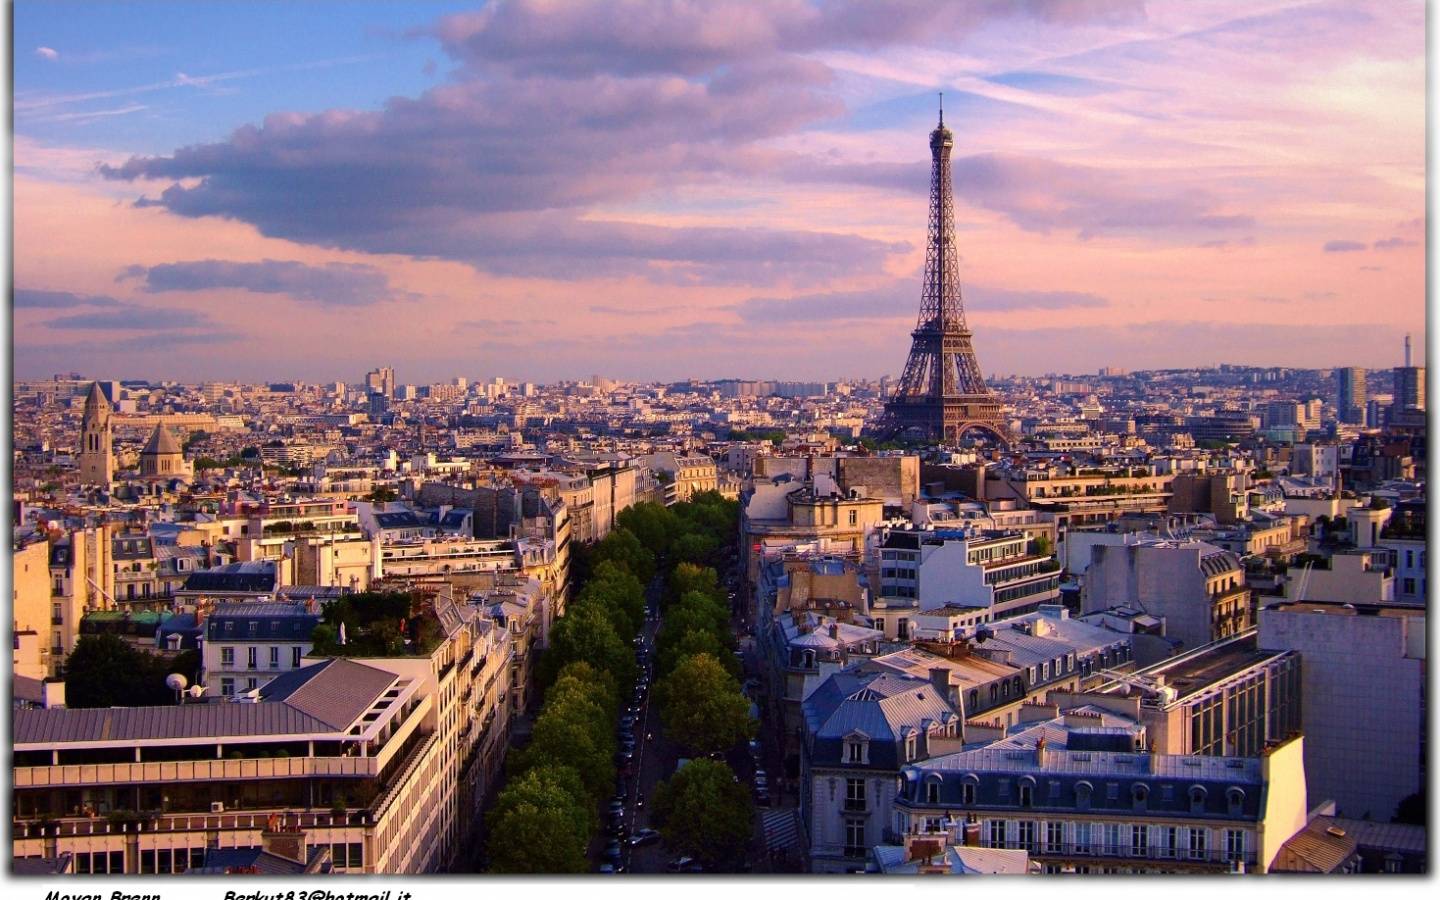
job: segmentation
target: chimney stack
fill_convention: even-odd
[[[1046,762],[1046,741],[1043,735],[1037,740],[1036,749],[1036,761],[1037,765],[1043,768]]]
[[[308,855],[306,833],[299,825],[290,826],[285,824],[285,814],[272,814],[268,819],[266,827],[262,833],[262,848],[264,852],[303,864],[307,862]]]
[[[980,846],[981,825],[974,814],[969,814],[963,826],[963,845],[969,847],[976,847]]]

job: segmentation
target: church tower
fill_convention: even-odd
[[[114,479],[114,465],[112,451],[113,439],[111,417],[111,405],[96,382],[92,384],[84,406],[80,438],[79,468],[82,483],[108,487]]]

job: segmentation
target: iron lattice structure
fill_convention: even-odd
[[[943,443],[957,443],[965,432],[979,430],[1006,444],[1010,439],[1001,402],[983,379],[966,322],[959,282],[951,177],[952,132],[943,125],[943,108],[936,128],[930,134],[932,165],[925,274],[918,320],[905,370],[873,433],[882,440],[908,434]]]

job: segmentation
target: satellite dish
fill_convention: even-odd
[[[195,684],[189,688],[187,692],[190,697],[197,699],[202,696],[206,689],[206,687],[199,684]]]
[[[168,675],[165,682],[168,687],[178,692],[185,690],[188,685],[188,680],[182,673],[173,673]]]

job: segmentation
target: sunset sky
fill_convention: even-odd
[[[358,381],[369,367],[392,365],[401,384],[458,376],[546,381],[600,374],[621,379],[876,377],[902,368],[918,308],[936,91],[952,131],[962,289],[982,369],[998,375],[1230,363],[1319,367],[1398,365],[1407,330],[1423,363],[1425,316],[1425,9],[1421,0],[1306,2],[1266,0],[975,0],[971,2],[530,0],[522,2],[89,3],[18,1],[14,8],[14,357],[17,378],[78,371],[95,378]]]

